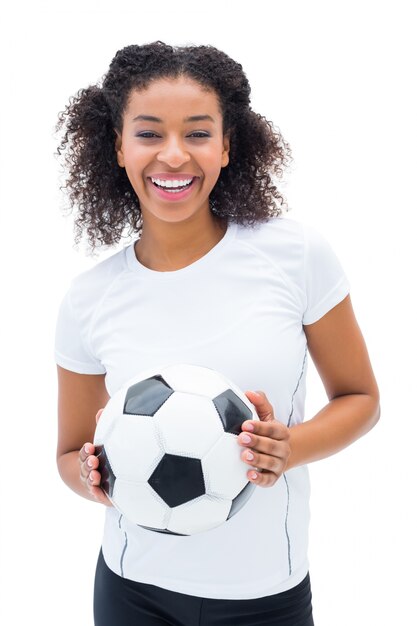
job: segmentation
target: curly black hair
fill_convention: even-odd
[[[142,220],[139,200],[124,169],[118,165],[115,146],[116,130],[122,133],[123,117],[131,91],[144,89],[155,79],[185,76],[193,79],[205,88],[215,92],[218,98],[223,121],[223,133],[230,132],[229,166],[223,168],[209,198],[210,208],[214,215],[245,225],[253,225],[282,213],[282,208],[288,209],[287,204],[273,182],[273,177],[282,178],[284,168],[292,161],[290,146],[266,118],[254,112],[250,106],[250,86],[241,65],[211,45],[176,47],[158,41],[144,45],[130,45],[118,51],[102,79],[102,83],[79,90],[63,111],[59,113],[55,131],[63,131],[56,155],[65,154],[66,181],[61,189],[67,190],[71,208],[78,207],[78,214],[75,221],[75,241],[78,245],[85,229],[93,251],[97,244],[110,246],[119,242],[127,225],[130,233],[141,232]]]

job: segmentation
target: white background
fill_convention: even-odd
[[[312,509],[310,560],[316,626],[370,626],[415,624],[416,541],[415,484],[416,415],[415,404],[416,296],[416,110],[416,22],[412,15],[413,2],[331,1],[186,2],[37,1],[17,3],[3,10],[1,32],[1,273],[2,298],[1,531],[1,610],[4,626],[30,623],[91,626],[94,567],[101,539],[103,509],[73,494],[58,477],[55,463],[57,382],[53,352],[54,329],[58,306],[73,276],[116,250],[105,251],[96,259],[72,248],[72,218],[61,216],[65,200],[59,189],[54,128],[56,117],[77,90],[101,79],[118,48],[160,40],[176,45],[212,44],[242,63],[252,87],[252,108],[274,122],[292,147],[294,162],[282,189],[292,209],[288,216],[314,224],[330,241],[350,279],[352,302],[367,345],[381,392],[382,418],[372,432],[339,455],[311,465]],[[311,363],[309,376],[306,415],[313,416],[328,400]],[[241,549],[250,549],[250,533],[265,532],[268,520],[260,520],[260,528],[249,529]]]

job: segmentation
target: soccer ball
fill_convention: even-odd
[[[94,438],[101,476],[101,487],[119,512],[132,522],[149,530],[179,535],[190,535],[208,530],[220,525],[238,512],[248,500],[255,486],[247,480],[248,465],[240,458],[242,449],[236,440],[244,420],[258,420],[255,408],[238,387],[216,371],[208,368],[185,364],[179,364],[148,372],[131,379],[109,400],[98,422]]]

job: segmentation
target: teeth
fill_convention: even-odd
[[[164,180],[153,178],[151,177],[152,182],[155,183],[160,186],[164,187],[173,188],[182,187],[187,185],[191,183],[193,179],[181,180]]]

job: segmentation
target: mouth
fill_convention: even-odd
[[[161,198],[171,201],[181,200],[189,195],[195,186],[198,177],[193,177],[190,182],[170,180],[168,181],[162,181],[158,179],[158,183],[150,177],[146,180],[154,192]]]

